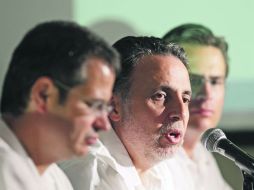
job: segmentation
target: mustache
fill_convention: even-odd
[[[163,127],[161,127],[159,132],[160,134],[161,135],[166,133],[170,130],[175,129],[180,129],[181,127],[181,126],[178,122],[174,123],[176,122],[173,123],[171,122],[168,123],[161,126]]]

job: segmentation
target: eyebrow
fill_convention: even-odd
[[[209,75],[208,78],[220,78],[224,79],[226,77],[223,75]],[[205,76],[203,75],[198,74],[190,73],[190,78],[193,77],[205,78]]]
[[[163,85],[159,87],[159,89],[167,91],[176,91],[174,89],[169,87],[170,86],[167,86]],[[186,90],[181,93],[187,95],[191,96],[192,95],[192,91],[190,90]]]
[[[225,79],[225,77],[223,76],[209,76],[209,78],[216,79]]]

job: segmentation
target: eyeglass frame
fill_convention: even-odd
[[[192,99],[195,99],[200,93],[202,86],[207,82],[209,82],[210,85],[215,86],[217,84],[225,84],[225,79],[227,79],[223,76],[219,77],[215,76],[217,77],[208,78],[208,79],[203,76],[203,75],[192,73],[188,74],[190,75],[190,79],[192,90]],[[215,81],[218,79],[219,79],[219,82]],[[194,78],[195,76],[196,78],[196,79]],[[197,78],[198,76],[198,80]]]
[[[83,98],[82,101],[83,102],[87,105],[87,107],[95,112],[100,114],[105,113],[107,113],[108,114],[112,112],[113,108],[113,106],[101,100],[87,100]],[[56,86],[63,89],[64,90],[68,93],[72,88],[67,85],[63,83],[58,80],[55,79],[53,80],[55,85]],[[79,92],[78,94],[80,94]]]

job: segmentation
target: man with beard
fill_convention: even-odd
[[[68,176],[75,190],[96,189],[132,190],[137,189],[155,190],[174,189],[171,179],[166,160],[171,157],[182,144],[189,116],[188,106],[191,98],[191,90],[185,55],[183,49],[173,43],[168,45],[158,38],[152,37],[123,37],[112,46],[117,49],[121,56],[122,71],[116,81],[113,94],[112,103],[114,108],[109,117],[114,129],[107,133],[101,133],[101,142],[91,149],[87,157],[74,161],[62,163],[61,166]]]
[[[225,81],[228,74],[228,56],[227,54],[228,46],[224,38],[215,36],[211,30],[204,26],[197,24],[183,24],[169,31],[163,38],[166,42],[171,43],[171,42],[178,43],[185,49],[189,61],[190,69],[190,75],[192,83],[192,99],[190,105],[190,118],[186,134],[184,140],[183,148],[179,152],[174,158],[170,160],[172,166],[171,170],[174,178],[174,182],[179,190],[215,190],[226,190],[231,189],[222,177],[216,162],[211,153],[207,152],[200,142],[200,137],[203,132],[210,128],[216,127],[221,116],[224,101],[225,87]],[[185,177],[184,184],[181,179],[181,176]]]

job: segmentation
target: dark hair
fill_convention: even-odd
[[[228,76],[229,68],[228,61],[229,63],[228,52],[228,45],[224,38],[222,37],[215,36],[212,31],[208,28],[202,25],[198,24],[184,24],[179,26],[178,26],[173,29],[164,35],[162,39],[169,43],[174,42],[172,43],[177,43],[181,45],[186,44],[195,44],[199,45],[212,46],[217,48],[222,52],[226,65],[226,71],[225,76],[227,77]]]
[[[50,77],[54,83],[54,81],[59,81],[71,87],[77,85],[86,80],[86,78],[81,76],[81,66],[86,65],[86,60],[95,57],[104,60],[108,66],[112,67],[115,72],[119,71],[120,66],[118,53],[99,37],[95,35],[85,28],[78,25],[72,22],[62,21],[52,21],[39,24],[27,33],[14,51],[4,82],[1,103],[1,113],[10,113],[13,115],[18,115],[22,114],[27,105],[31,88],[35,81],[42,76]],[[63,101],[66,95],[63,89],[59,88],[61,101]]]
[[[114,90],[115,93],[120,93],[125,100],[128,96],[128,92],[131,84],[131,75],[135,67],[139,62],[142,57],[152,55],[172,55],[180,59],[187,69],[187,62],[184,50],[179,46],[175,44],[169,44],[165,43],[162,39],[154,37],[141,37],[127,36],[117,41],[113,46],[120,54],[121,58],[121,68],[122,68],[121,72],[118,76],[115,83]]]

